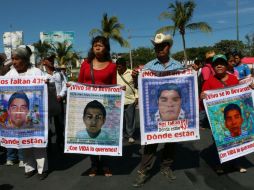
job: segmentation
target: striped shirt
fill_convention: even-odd
[[[167,71],[171,70],[182,69],[183,67],[181,63],[177,61],[172,58],[170,58],[169,62],[165,64],[161,63],[157,58],[147,63],[144,67],[144,69],[147,69],[157,71]]]

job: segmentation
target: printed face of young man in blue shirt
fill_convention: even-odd
[[[160,115],[162,121],[168,121],[177,120],[178,117],[181,110],[181,98],[176,90],[163,90],[160,95],[158,101],[158,107]]]
[[[103,115],[102,111],[98,108],[88,108],[83,118],[84,123],[88,132],[91,133],[96,133],[100,131],[102,127],[105,122],[105,117]]]

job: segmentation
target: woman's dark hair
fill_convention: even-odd
[[[239,56],[240,59],[244,57],[243,56],[241,52],[239,51],[235,51],[234,53],[233,51],[233,56]]]
[[[90,49],[88,53],[88,62],[91,62],[95,57],[95,55],[93,51],[93,45],[98,42],[102,43],[105,47],[105,52],[103,60],[105,61],[109,61],[111,60],[110,51],[110,46],[109,41],[106,37],[102,36],[96,36],[96,37],[92,39],[91,43],[92,47]]]
[[[83,113],[83,117],[84,117],[86,113],[88,108],[91,108],[100,109],[102,113],[104,118],[106,117],[106,110],[104,106],[98,101],[96,100],[92,100],[94,101],[89,102],[84,109]]]
[[[197,57],[194,61],[194,65],[195,64],[198,66],[202,67],[203,66],[203,62],[202,59],[198,58]]]
[[[231,57],[234,57],[236,55],[232,52],[227,52],[225,55],[228,61]]]

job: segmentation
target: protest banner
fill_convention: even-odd
[[[124,91],[121,90],[120,86],[102,86],[84,85],[75,83],[68,89],[67,96],[67,109],[65,139],[65,153],[77,153],[86,154],[99,155],[122,156],[122,135],[124,100]]]
[[[12,78],[0,77],[0,138],[1,146],[8,148],[18,148],[43,147],[47,147],[48,131],[48,107],[47,87],[45,81],[43,77],[26,77]]]
[[[253,78],[250,76],[248,76],[244,78],[240,80],[239,79],[239,84],[251,84],[253,82]]]
[[[196,72],[190,70],[186,70],[167,72],[154,72],[146,70],[143,70],[139,76],[139,99],[140,119],[141,141],[141,145],[148,144],[170,142],[186,141],[199,139],[199,115],[198,96],[197,77]]]
[[[204,103],[216,145],[221,163],[243,156],[250,153],[254,151],[254,133],[253,124],[254,120],[253,101],[253,90],[249,86],[249,84],[243,84],[235,86],[221,89],[217,90],[204,91],[207,95],[205,100],[204,98]]]

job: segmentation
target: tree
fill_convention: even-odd
[[[141,47],[138,48],[133,50],[132,51],[133,67],[134,68],[139,66],[140,65],[144,65],[148,62],[156,57],[155,53],[153,48]],[[129,54],[127,53],[124,55],[121,56],[123,57],[127,60],[129,60]]]
[[[58,42],[57,43],[52,45],[54,51],[56,56],[56,60],[58,64],[58,66],[63,66],[61,65],[67,66],[65,67],[69,69],[69,72],[74,65],[75,66],[77,60],[79,60],[79,56],[78,53],[74,52],[72,46],[73,45],[69,45],[65,42],[62,43]],[[68,65],[71,64],[70,66]],[[71,65],[71,68],[70,67]]]
[[[203,47],[187,48],[186,51],[189,56],[188,55],[189,60],[195,60],[197,58],[201,60],[205,60],[205,56],[206,52],[213,49],[213,47],[209,46],[203,46]],[[173,58],[177,60],[182,62],[183,60],[184,62],[184,55],[183,51],[179,51],[181,52],[177,52],[171,56],[173,57]]]
[[[228,52],[233,52],[237,51],[238,52],[242,52],[243,54],[245,53],[244,50],[245,45],[244,45],[242,41],[232,40],[222,40],[219,42],[214,44],[214,48],[216,52],[216,53],[220,53],[224,54]]]
[[[251,34],[247,34],[245,37],[247,43],[246,46],[246,52],[247,56],[254,56],[254,33],[249,33]]]
[[[193,16],[194,10],[196,5],[193,1],[181,2],[177,0],[174,2],[176,3],[170,3],[168,8],[169,10],[162,13],[160,16],[161,19],[170,19],[173,23],[173,25],[166,26],[159,29],[156,33],[161,32],[173,31],[173,37],[175,34],[176,30],[179,30],[179,32],[182,38],[184,55],[185,60],[187,60],[186,46],[185,37],[186,29],[193,30],[199,30],[203,32],[211,32],[212,30],[210,26],[205,22],[201,22],[191,23],[190,22]]]
[[[35,62],[39,62],[44,58],[50,53],[52,53],[53,50],[50,44],[44,41],[43,43],[40,39],[37,43],[33,43],[33,45],[35,48],[35,52],[37,56],[37,58],[38,58],[40,59]]]
[[[124,25],[119,23],[118,18],[115,16],[108,18],[108,16],[105,12],[103,15],[103,18],[101,22],[101,29],[99,29],[95,28],[90,31],[89,35],[92,36],[97,35],[101,35],[105,37],[110,40],[110,39],[117,42],[123,47],[129,47],[129,45],[128,41],[124,39],[121,35],[121,30],[124,29]]]

